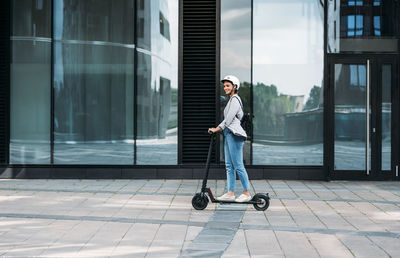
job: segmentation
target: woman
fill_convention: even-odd
[[[251,198],[249,191],[250,187],[248,176],[243,163],[243,145],[247,135],[243,128],[241,127],[240,122],[244,114],[243,113],[241,100],[237,93],[240,86],[240,82],[238,78],[232,75],[228,75],[221,81],[224,85],[224,91],[230,98],[224,110],[224,120],[215,128],[209,128],[208,133],[214,133],[223,131],[224,135],[225,162],[227,175],[227,193],[217,198],[219,200],[228,201],[245,202],[250,200]],[[237,172],[243,188],[243,192],[236,200],[234,194],[235,188],[236,174]]]

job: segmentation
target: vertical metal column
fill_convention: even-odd
[[[367,90],[366,97],[366,156],[366,171],[368,176],[370,173],[370,147],[369,149],[370,141],[370,127],[369,129],[370,123],[370,76],[370,61],[371,60],[367,59],[367,87],[366,92]]]
[[[54,164],[54,154],[55,124],[55,112],[54,91],[54,71],[55,43],[55,38],[54,33],[55,35],[54,22],[54,18],[55,10],[54,12],[55,4],[53,0],[51,3],[51,36],[50,34],[51,42],[51,52],[50,63],[51,67],[50,84],[50,164]],[[61,44],[63,43],[58,43]]]
[[[10,56],[11,50],[10,37],[11,33],[10,29],[11,21],[11,0],[4,0],[0,2],[0,164],[9,164],[9,152],[10,130],[10,84]]]

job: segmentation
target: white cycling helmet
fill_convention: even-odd
[[[221,80],[222,83],[226,81],[231,82],[232,84],[237,86],[236,90],[237,89],[238,90],[240,86],[240,82],[238,78],[236,76],[230,75],[226,75],[228,76],[225,76],[223,80]]]

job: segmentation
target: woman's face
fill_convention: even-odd
[[[233,88],[233,86],[231,82],[225,81],[224,84],[224,90],[227,95],[231,93]]]

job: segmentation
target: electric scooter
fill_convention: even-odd
[[[214,139],[216,134],[212,134],[207,158],[206,165],[205,175],[203,179],[201,191],[200,193],[196,193],[192,199],[192,206],[197,210],[202,210],[206,208],[210,200],[212,203],[231,204],[253,204],[254,208],[259,211],[265,211],[269,206],[270,202],[270,198],[268,193],[258,193],[254,195],[250,201],[246,202],[222,201],[215,199],[211,190],[207,185],[207,183],[209,172],[210,161],[213,143],[214,143]]]

